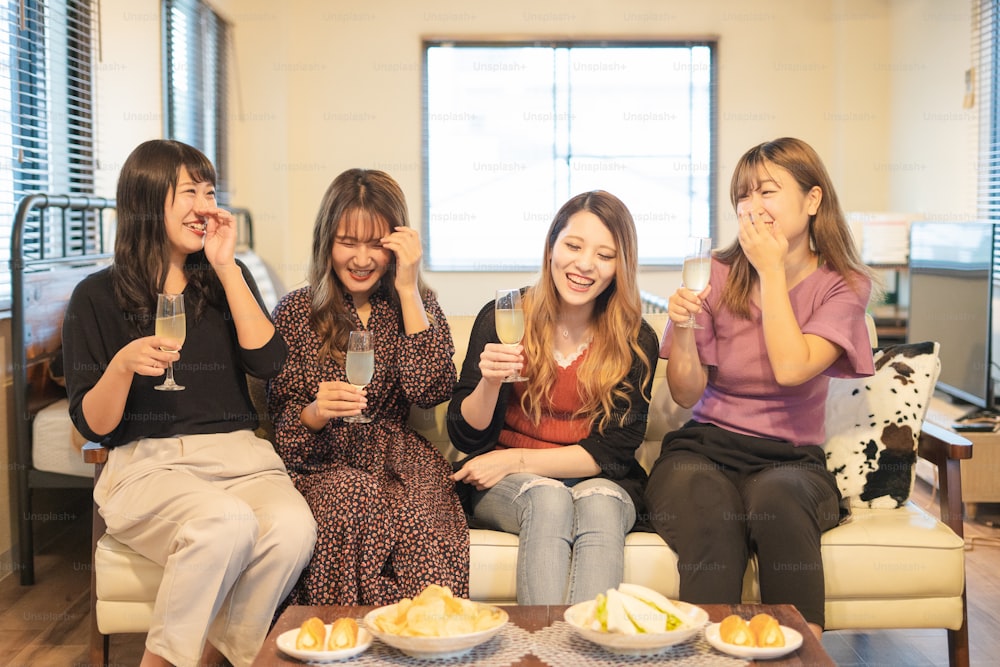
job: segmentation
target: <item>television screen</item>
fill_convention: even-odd
[[[910,302],[907,340],[911,342],[934,340],[940,343],[941,371],[937,388],[954,397],[982,408],[993,408],[995,397],[991,354],[994,332],[991,324],[992,298],[992,272],[994,224],[982,222],[961,223],[920,221],[911,224],[910,241]]]

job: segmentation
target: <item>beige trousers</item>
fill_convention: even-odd
[[[144,439],[113,449],[93,494],[111,535],[139,553],[165,567],[145,647],[178,666],[196,665],[207,639],[236,666],[251,664],[266,636],[275,610],[291,589],[311,556],[317,529],[309,507],[290,481],[284,466],[268,441],[257,438],[250,430],[231,433]]]

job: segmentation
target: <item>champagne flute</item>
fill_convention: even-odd
[[[684,287],[697,294],[706,288],[709,282],[711,271],[711,237],[689,237],[688,242],[688,248],[683,264],[682,279]],[[688,321],[677,325],[683,328],[703,329],[703,326],[697,324],[693,312],[689,317]]]
[[[502,343],[512,347],[517,345],[523,337],[525,328],[523,306],[522,308],[520,289],[497,289],[495,305],[495,319],[497,335]],[[515,372],[502,381],[506,383],[524,381],[528,379]]]
[[[345,364],[348,382],[359,389],[363,388],[371,382],[374,371],[374,353],[371,332],[367,330],[356,330],[350,332]],[[351,423],[370,423],[373,419],[363,413],[344,417],[343,421]]]
[[[176,339],[183,345],[186,335],[186,321],[183,294],[159,294],[157,298],[157,306],[155,328],[155,335]],[[154,387],[154,389],[164,391],[174,391],[186,389],[185,387],[176,383],[173,374],[172,362],[170,362],[166,370],[165,379],[163,383]]]

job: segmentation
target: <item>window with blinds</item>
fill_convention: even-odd
[[[1000,220],[1000,88],[995,80],[1000,62],[1000,0],[980,0],[974,6],[973,55],[976,71],[979,118],[979,151],[980,155],[979,181],[977,189],[977,203],[978,215],[983,219]]]
[[[24,196],[39,192],[62,194],[94,194],[95,155],[93,74],[95,30],[92,0],[66,0],[62,2],[45,2],[41,0],[3,0],[0,4],[0,49],[3,55],[0,68],[0,148],[2,155],[0,166],[0,262],[5,268],[0,274],[0,309],[9,309],[11,296],[10,271],[12,225],[17,204]],[[25,236],[25,250],[29,257],[71,255],[96,242],[82,230],[95,228],[79,218],[71,221],[70,238],[61,238],[58,225],[42,225],[40,220],[30,220]],[[74,211],[69,215],[84,216],[84,212]]]
[[[229,25],[202,0],[163,0],[163,64],[165,133],[166,137],[198,147],[213,163],[218,173],[217,196],[220,203],[228,203],[227,125],[227,55],[229,39]]]

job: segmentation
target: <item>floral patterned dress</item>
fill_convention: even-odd
[[[268,404],[275,426],[277,452],[285,462],[293,482],[309,503],[318,524],[318,537],[312,559],[287,602],[301,604],[384,605],[415,596],[429,583],[447,586],[458,596],[468,596],[469,540],[465,517],[449,476],[453,469],[436,448],[406,424],[411,404],[429,408],[449,399],[457,376],[453,362],[454,343],[444,315],[433,296],[424,297],[425,308],[436,324],[412,337],[404,333],[399,313],[380,292],[372,296],[368,327],[374,335],[375,374],[367,389],[367,414],[374,419],[369,424],[353,424],[335,418],[315,434],[299,421],[301,410],[314,400],[320,381],[346,380],[345,370],[330,359],[318,361],[320,340],[310,325],[311,288],[305,287],[286,295],[274,310],[274,321],[290,349],[284,370],[268,383]],[[352,308],[355,329],[363,326]]]

